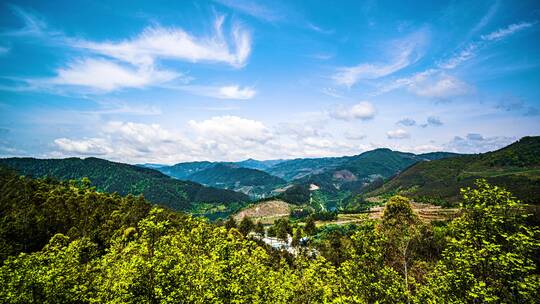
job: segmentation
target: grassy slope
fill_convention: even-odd
[[[485,178],[489,182],[506,188],[523,201],[529,203],[540,203],[540,137],[526,137],[511,145],[497,151],[475,155],[470,155],[419,163],[411,167],[378,189],[365,196],[371,196],[400,191],[404,194],[417,199],[430,198],[440,199],[455,203],[460,197],[459,188],[471,186],[476,178]]]

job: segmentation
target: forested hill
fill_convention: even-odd
[[[116,192],[122,195],[131,194],[137,195],[143,194],[145,198],[152,202],[164,205],[175,210],[187,210],[197,203],[217,203],[222,204],[249,201],[249,197],[242,193],[209,187],[190,181],[182,181],[171,178],[153,169],[113,162],[97,158],[89,158],[83,159],[77,158],[55,159],[9,158],[0,160],[0,164],[16,170],[22,174],[35,177],[50,177],[62,180],[79,179],[87,177],[98,190],[111,193]]]
[[[366,195],[373,196],[388,193],[394,193],[398,192],[418,200],[430,200],[435,201],[440,200],[452,203],[457,201],[460,197],[459,188],[471,186],[476,178],[484,178],[493,184],[505,187],[524,202],[533,203],[540,203],[540,137],[526,137],[506,147],[496,151],[482,154],[463,156],[418,163],[400,174],[380,188]]]
[[[210,168],[196,172],[188,177],[189,180],[201,183],[210,186],[238,191],[242,192],[255,197],[268,196],[272,190],[287,183],[286,181],[280,178],[259,170],[240,167],[234,164],[217,164]]]
[[[297,176],[306,175],[291,181],[296,187],[288,188],[283,195],[283,199],[293,203],[299,199],[304,202],[309,199],[310,185],[316,185],[324,201],[331,201],[336,203],[326,206],[330,208],[344,208],[343,203],[350,197],[360,193],[366,192],[379,186],[385,181],[415,163],[456,156],[460,154],[445,152],[438,152],[423,154],[417,154],[395,151],[385,148],[380,148],[357,155],[337,158],[312,159],[308,160],[295,160],[278,164],[273,170],[287,172],[287,166],[292,171],[285,176]]]
[[[539,298],[538,253],[540,246],[538,225],[523,216],[510,193],[481,181],[477,182],[475,189],[466,191],[465,200],[458,217],[448,222],[425,223],[412,208],[409,200],[400,196],[390,197],[380,220],[366,220],[353,224],[316,226],[312,218],[302,226],[282,218],[267,229],[245,218],[237,225],[232,218],[221,225],[188,215],[152,206],[142,198],[97,192],[86,184],[27,178],[0,166],[0,303],[279,303],[537,303]],[[276,249],[257,239],[266,234],[283,240],[293,236],[288,251]]]

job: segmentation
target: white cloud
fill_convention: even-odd
[[[477,43],[471,43],[457,54],[442,62],[438,64],[439,67],[443,69],[453,69],[460,65],[462,63],[469,60],[475,56],[476,52],[480,45]]]
[[[474,91],[472,87],[456,77],[449,75],[436,69],[432,69],[417,73],[407,78],[401,78],[394,81],[381,87],[377,93],[379,94],[405,87],[411,92],[419,96],[433,98],[446,98],[464,95],[468,94]]]
[[[463,95],[470,93],[472,91],[471,87],[464,82],[452,76],[444,74],[441,74],[436,77],[432,78],[415,79],[417,80],[409,86],[409,90],[417,95],[425,97],[438,98],[445,98]]]
[[[47,24],[39,17],[34,13],[15,5],[9,5],[10,10],[19,18],[23,21],[24,25],[22,28],[15,30],[10,30],[2,33],[3,35],[16,36],[22,36],[27,35],[38,36],[44,34],[45,29],[47,28]]]
[[[376,64],[371,63],[361,64],[356,66],[339,68],[337,73],[332,76],[333,80],[338,84],[350,87],[355,84],[360,80],[371,79],[375,79],[389,75],[409,65],[410,63],[409,58],[411,50],[404,50],[394,61],[388,64],[374,63]]]
[[[351,87],[359,81],[364,80],[377,79],[394,73],[418,61],[421,57],[422,49],[427,39],[427,34],[425,30],[420,30],[400,40],[394,41],[387,46],[393,53],[388,63],[363,63],[355,66],[339,68],[332,78],[337,84]]]
[[[111,148],[105,140],[100,138],[91,138],[79,140],[74,140],[66,138],[59,138],[54,140],[55,145],[62,150],[66,152],[72,152],[81,155],[104,155],[113,152]]]
[[[254,97],[256,93],[255,90],[250,87],[246,87],[242,88],[236,85],[233,85],[229,86],[224,86],[219,88],[219,94],[217,98],[228,99],[250,99]]]
[[[57,70],[57,76],[47,79],[40,79],[29,80],[29,82],[38,85],[57,85],[80,86],[103,91],[110,91],[129,87],[134,88],[157,84],[170,81],[180,76],[180,74],[171,71],[163,70],[157,70],[153,66],[143,67],[134,67],[127,65],[123,65],[104,59],[95,59],[88,58],[72,62],[65,67]]]
[[[158,124],[148,124],[114,121],[104,124],[96,136],[89,138],[57,138],[54,143],[58,150],[49,155],[55,157],[78,156],[96,156],[123,162],[138,163],[144,162],[173,163],[198,160],[222,160],[231,161],[249,158],[265,159],[307,157],[340,156],[357,154],[374,147],[368,145],[355,143],[363,136],[355,132],[355,139],[349,141],[336,139],[330,134],[321,130],[321,125],[313,126],[309,123],[299,123],[279,125],[275,127],[268,127],[263,122],[234,116],[219,116],[204,120],[188,122],[187,128],[180,131],[165,128]]]
[[[387,138],[390,139],[403,139],[410,138],[410,134],[405,130],[401,129],[397,129],[395,130],[391,130],[387,132]]]
[[[238,85],[212,86],[194,85],[170,86],[164,85],[165,88],[181,90],[186,91],[192,94],[201,96],[205,96],[220,99],[243,100],[247,100],[251,99],[256,96],[257,92],[253,87],[246,86],[242,87]]]
[[[344,96],[335,89],[334,88],[330,88],[326,87],[328,88],[323,88],[321,91],[322,93],[331,97],[338,98],[344,98]]]
[[[82,51],[84,58],[72,61],[56,70],[56,76],[49,78],[31,78],[22,80],[27,86],[20,90],[47,90],[53,92],[59,92],[58,86],[74,86],[88,88],[92,93],[107,92],[124,88],[140,88],[159,85],[178,79],[182,74],[177,72],[160,68],[159,60],[173,60],[193,62],[224,63],[239,69],[245,65],[251,52],[251,33],[240,24],[232,24],[228,31],[224,31],[225,16],[216,17],[211,35],[195,36],[181,28],[173,27],[152,26],[145,29],[136,37],[119,41],[93,41],[68,37],[62,33],[49,30],[45,22],[33,15],[15,6],[13,11],[26,23],[24,28],[6,33],[13,35],[27,35],[40,38],[44,41]],[[254,96],[254,89],[229,86],[218,89],[217,96],[221,98],[249,99]],[[186,77],[181,82],[187,82]]]
[[[497,30],[486,35],[482,35],[481,37],[483,40],[490,41],[498,40],[502,39],[519,31],[526,28],[532,27],[535,23],[527,22],[521,22],[519,23],[511,24],[505,28],[501,28]]]
[[[225,63],[238,68],[244,66],[251,51],[251,34],[240,25],[233,25],[230,34],[231,38],[228,42],[223,31],[224,16],[218,16],[214,23],[214,32],[212,36],[195,37],[180,28],[168,28],[156,26],[147,28],[136,38],[117,42],[107,42],[79,41],[75,43],[74,47],[82,48],[97,54],[104,55],[137,65],[152,65],[157,58],[182,60],[193,62],[218,62]]]
[[[259,142],[264,143],[272,138],[270,131],[262,122],[243,118],[235,116],[219,116],[201,121],[197,121],[193,120],[189,121],[189,126],[201,136],[208,139],[229,139],[236,142],[241,141]]]
[[[341,106],[337,106],[334,110],[330,112],[330,116],[336,119],[345,120],[367,120],[371,119],[375,116],[376,112],[375,108],[370,102],[364,101],[357,104],[353,105],[349,107]]]
[[[495,41],[500,40],[517,32],[523,29],[533,26],[536,23],[522,22],[523,23],[513,24],[505,28],[500,29],[489,34],[481,36],[482,41],[474,41],[470,43],[465,47],[451,57],[439,63],[438,67],[442,69],[453,69],[476,56],[476,53],[490,41]],[[483,20],[476,26],[484,26],[487,21]],[[495,10],[497,5],[495,3],[490,10],[491,11],[495,6]],[[477,30],[473,29],[472,33]]]

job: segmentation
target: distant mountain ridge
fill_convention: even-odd
[[[360,191],[365,187],[375,181],[387,179],[409,166],[420,161],[426,161],[455,156],[459,154],[446,152],[435,152],[417,155],[412,153],[405,153],[383,148],[369,151],[353,156],[296,159],[288,160],[273,160],[261,161],[250,159],[238,162],[213,162],[205,161],[178,163],[174,165],[156,168],[161,172],[175,178],[197,182],[210,186],[243,192],[255,198],[262,198],[286,192],[284,196],[290,200],[296,200],[302,197],[301,202],[307,200],[308,189],[312,183],[318,186],[326,198],[338,196],[342,198]]]
[[[198,203],[225,204],[236,202],[246,202],[250,200],[248,196],[242,193],[204,186],[195,182],[177,180],[153,169],[109,161],[91,157],[84,159],[77,158],[55,159],[14,158],[0,159],[0,164],[13,169],[24,175],[36,177],[52,177],[62,180],[79,179],[87,176],[98,190],[108,192],[117,192],[122,195],[132,194],[136,195],[142,194],[150,201],[178,210],[186,211],[195,207]]]
[[[247,160],[240,162],[212,162],[206,161],[181,163],[171,166],[156,168],[161,172],[172,177],[182,180],[187,180],[197,182],[209,186],[237,191],[244,193],[254,198],[263,198],[269,196],[274,189],[286,183],[286,181],[278,177],[269,174],[261,170],[252,168],[268,166],[264,164],[278,163],[275,161],[265,161]]]
[[[540,136],[526,137],[508,146],[496,151],[473,155],[464,155],[456,157],[418,163],[412,166],[386,183],[382,187],[366,194],[366,196],[375,196],[387,193],[400,193],[418,200],[446,201],[451,204],[458,201],[460,197],[459,188],[470,187],[477,178],[485,178],[489,183],[503,187],[510,191],[524,202],[538,204],[540,203]]]

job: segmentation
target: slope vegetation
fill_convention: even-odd
[[[502,149],[492,152],[475,155],[470,155],[419,163],[406,170],[375,191],[366,194],[366,196],[376,196],[381,194],[398,192],[418,200],[445,203],[443,202],[454,203],[460,198],[459,188],[472,186],[475,179],[482,178],[487,179],[489,183],[504,187],[510,191],[521,200],[527,203],[540,203],[540,137],[525,137],[520,140]]]
[[[62,180],[80,179],[86,176],[98,190],[111,193],[116,192],[122,195],[131,194],[137,195],[142,194],[147,199],[152,202],[164,205],[175,210],[190,210],[198,203],[203,203],[223,204],[248,201],[249,197],[241,193],[209,187],[193,182],[173,179],[155,170],[131,165],[113,162],[97,158],[40,159],[28,158],[9,158],[0,160],[0,164],[16,170],[25,175],[36,177],[50,177]]]

